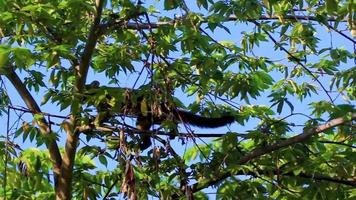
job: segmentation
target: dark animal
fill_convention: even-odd
[[[169,106],[165,103],[157,103],[148,101],[145,97],[145,93],[148,93],[143,90],[137,89],[137,90],[122,88],[100,86],[99,82],[95,81],[88,85],[87,84],[86,100],[89,105],[93,105],[97,108],[98,114],[94,124],[98,125],[106,121],[116,113],[125,114],[137,117],[136,124],[136,128],[142,132],[149,131],[153,124],[160,124],[165,120],[170,119],[176,123],[185,123],[202,128],[215,128],[224,126],[230,124],[236,120],[232,115],[226,115],[221,117],[215,118],[204,117],[175,107],[176,106]],[[147,149],[151,144],[150,136],[145,134],[141,136],[140,149],[142,150]]]

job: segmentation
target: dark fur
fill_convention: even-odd
[[[179,121],[180,117],[184,123],[187,123],[194,126],[202,128],[215,128],[227,125],[233,123],[235,120],[236,119],[232,116],[224,116],[217,118],[213,118],[205,117],[195,114],[192,113],[188,111],[179,110],[177,111],[178,115],[177,117]]]
[[[177,110],[175,114],[175,118],[179,121],[198,127],[203,128],[215,128],[224,126],[233,123],[236,119],[232,116],[227,115],[222,117],[216,118],[203,117],[199,115],[191,113],[192,112],[181,110]],[[146,129],[142,131],[147,131],[151,126],[153,123],[158,124],[162,121],[155,121],[150,123],[150,125],[147,125],[147,120],[151,120],[146,118],[141,117],[137,117],[137,126],[139,129],[143,127]],[[141,136],[140,150],[144,150],[150,147],[151,145],[151,141],[150,136],[146,135]],[[141,125],[145,123],[145,126]]]
[[[141,110],[141,103],[143,98],[142,96],[137,98],[137,102],[133,104],[129,100],[124,109],[119,107],[117,108],[118,110],[113,111],[113,107],[109,105],[106,101],[101,102],[100,104],[96,106],[98,112],[106,114],[102,119],[97,117],[96,123],[99,124],[108,120],[108,118],[112,117],[113,113],[119,113],[127,111],[130,114],[137,115],[136,126],[140,131],[148,131],[153,124],[159,124],[163,121],[173,112],[174,121],[177,123],[186,123],[197,127],[204,128],[215,128],[227,125],[233,123],[236,119],[232,116],[226,115],[221,117],[215,118],[204,117],[190,112],[178,109],[173,108],[169,108],[164,104],[161,105],[161,110],[163,114],[159,115],[152,113],[151,107],[148,107],[148,112],[144,117]],[[86,95],[90,96],[95,94],[96,90],[100,88],[100,84],[98,81],[94,81],[85,87],[89,91]],[[144,134],[141,138],[140,149],[143,150],[148,148],[151,144],[150,136]],[[135,93],[136,90],[127,89],[123,88],[114,88],[106,87],[104,88],[116,90],[121,93],[127,91]],[[107,95],[107,100],[109,100],[113,97],[111,95]],[[91,102],[88,102],[89,105],[95,105]]]

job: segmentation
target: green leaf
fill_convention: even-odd
[[[303,169],[301,168],[296,168],[298,169],[294,169],[293,172],[294,175],[297,176],[302,172],[303,172]]]
[[[292,113],[294,111],[294,107],[292,103],[287,99],[285,99],[285,101],[288,105],[290,108]]]
[[[194,147],[189,149],[185,152],[185,153],[183,157],[183,158],[185,161],[185,163],[188,163],[193,160],[197,158],[198,154],[198,149]]]
[[[51,97],[52,97],[53,93],[52,89],[51,91],[50,89],[43,97],[41,102],[41,106],[42,105],[46,104]]]
[[[44,115],[42,114],[40,114],[36,113],[35,115],[34,113],[34,118],[36,121],[40,121],[40,120],[44,119]]]
[[[17,67],[27,68],[35,63],[34,55],[32,54],[31,50],[30,50],[26,48],[21,47],[17,47],[12,49],[13,55],[13,59]]]
[[[207,0],[197,0],[197,4],[199,8],[202,6],[206,9],[208,8],[208,4]]]
[[[30,131],[29,132],[25,131],[27,132],[23,132],[23,142],[25,142],[29,134],[34,128],[35,127],[31,127]]]
[[[7,67],[9,66],[7,66],[9,59],[10,49],[8,47],[0,46],[0,74],[6,74],[7,72]]]
[[[106,156],[102,155],[100,155],[99,158],[100,163],[106,166],[107,167],[108,162],[106,158]]]
[[[164,0],[164,9],[167,10],[171,10],[176,8],[182,3],[181,0]]]
[[[337,0],[326,0],[326,9],[329,15],[332,15],[336,13],[338,9],[338,4]]]
[[[35,138],[38,133],[38,132],[37,128],[33,127],[30,132],[29,134],[30,138],[29,138],[31,142],[32,142],[34,138]]]
[[[285,101],[280,101],[277,106],[277,111],[280,115],[281,113],[283,108],[284,102]]]
[[[15,138],[16,138],[23,133],[23,127],[20,127],[20,128],[16,130],[15,134]]]

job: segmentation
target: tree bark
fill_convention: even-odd
[[[73,169],[75,158],[80,132],[79,125],[77,125],[78,117],[80,117],[81,113],[79,113],[80,109],[81,103],[74,99],[71,108],[71,115],[70,120],[64,122],[62,127],[66,130],[67,137],[65,145],[65,150],[60,171],[60,175],[58,178],[58,182],[56,192],[56,200],[67,200],[71,199],[72,195],[72,189]],[[84,88],[91,59],[98,39],[100,35],[100,30],[99,30],[102,11],[103,10],[104,2],[103,0],[96,0],[96,11],[93,23],[89,32],[88,39],[87,39],[83,54],[81,57],[79,65],[74,66],[75,71],[76,81],[73,90],[74,93],[80,93]]]
[[[41,134],[52,139],[46,140],[45,141],[46,147],[48,148],[53,168],[55,185],[60,174],[60,170],[62,162],[62,160],[60,152],[56,141],[56,137],[52,137],[52,134],[54,134],[51,130],[45,118],[41,118],[41,119],[37,121],[37,123],[40,129]],[[6,75],[6,76],[10,81],[17,91],[25,103],[29,110],[30,109],[33,113],[34,114],[41,114],[41,110],[40,108],[26,87],[21,80],[13,70],[13,68],[8,68],[11,69]],[[56,193],[57,191],[55,187]]]
[[[61,200],[67,199],[71,199],[72,191],[73,168],[75,159],[76,151],[76,149],[78,145],[79,136],[79,132],[75,131],[73,120],[75,119],[69,119],[71,120],[63,122],[63,127],[67,133],[67,137],[65,145],[65,151],[63,155],[62,163],[60,171],[60,175],[58,178],[58,182],[56,186],[56,199]]]

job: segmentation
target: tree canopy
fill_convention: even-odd
[[[219,0],[202,0],[192,1],[174,0],[152,1],[108,0],[85,1],[81,0],[0,0],[0,111],[2,122],[1,132],[0,197],[6,199],[114,199],[122,197],[129,199],[207,199],[212,197],[219,199],[354,199],[356,195],[356,133],[355,129],[356,71],[355,63],[356,5],[354,0],[280,0]],[[193,117],[200,116],[199,120],[212,120],[204,127],[211,127],[221,119],[235,122],[218,129],[203,129],[192,126],[180,113]],[[142,148],[144,138],[151,142]]]

